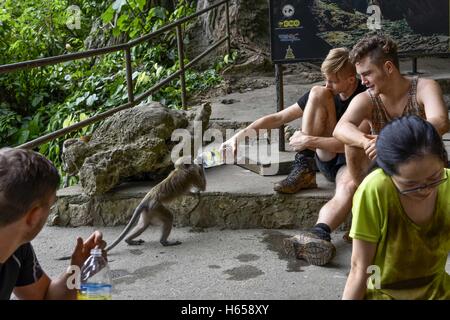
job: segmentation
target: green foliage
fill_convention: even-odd
[[[67,62],[56,65],[8,73],[0,75],[0,146],[15,146],[60,129],[122,104],[128,102],[124,56],[122,51],[95,58]],[[115,0],[107,1],[85,0],[1,0],[0,15],[0,65],[86,50],[84,43],[96,21],[100,21],[101,35],[106,39],[117,37],[121,39],[133,39],[158,29],[165,25],[195,12],[195,1],[179,0],[172,8],[149,5],[156,1],[138,0]],[[179,67],[175,30],[163,34],[157,39],[135,47],[131,49],[134,91],[135,95],[143,93],[166,77],[177,71]],[[219,72],[235,58],[235,53],[230,57],[221,58],[212,69],[204,71],[187,70],[186,75],[186,88],[188,96],[205,90],[220,83],[222,79]],[[68,138],[88,135],[96,128],[95,124],[40,146],[39,151],[48,157],[62,172],[60,155],[63,141]],[[148,101],[158,101],[173,108],[181,108],[181,89],[180,80],[176,79],[148,98]],[[69,15],[67,8],[76,4],[81,10],[81,29],[70,30],[66,25]],[[184,44],[190,43],[188,37],[184,36]],[[189,24],[185,24],[183,28],[189,28]]]

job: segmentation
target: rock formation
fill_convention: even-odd
[[[126,178],[137,176],[143,173],[160,173],[166,171],[172,167],[170,155],[171,149],[178,143],[171,140],[172,133],[175,129],[182,128],[193,130],[192,120],[202,121],[202,130],[207,128],[211,111],[210,105],[206,104],[195,109],[191,113],[167,108],[160,104],[155,102],[122,111],[107,119],[95,130],[90,141],[86,143],[72,138],[64,144],[63,163],[67,173],[71,175],[79,174],[80,183],[85,193],[91,196],[105,193]]]

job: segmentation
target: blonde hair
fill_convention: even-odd
[[[356,77],[356,69],[354,65],[350,62],[349,55],[350,51],[346,48],[334,48],[336,49],[331,49],[321,66],[321,70],[322,74],[326,75],[335,74],[338,78],[339,76],[338,74],[346,76],[350,76],[355,75]]]

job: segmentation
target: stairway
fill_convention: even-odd
[[[285,175],[273,176],[261,176],[235,165],[226,165],[207,169],[207,190],[199,197],[185,196],[169,205],[175,216],[175,224],[179,226],[191,226],[197,228],[217,227],[226,229],[271,228],[304,228],[314,225],[320,208],[331,198],[334,192],[334,184],[327,182],[322,175],[318,174],[318,189],[306,190],[294,195],[286,195],[278,194],[273,191],[273,183],[285,178]],[[75,227],[84,225],[113,226],[127,223],[135,207],[154,184],[148,181],[122,184],[106,194],[90,198],[83,194],[79,186],[58,190],[58,201],[49,218],[49,225],[71,226]],[[217,97],[212,100],[212,111],[210,127],[220,129],[225,133],[227,129],[235,129],[244,127],[257,118],[275,112],[276,97],[275,86],[271,85],[267,87],[241,93],[233,93],[223,97]],[[450,107],[450,72],[450,59],[428,58],[419,60],[419,72],[423,72],[422,76],[435,78],[441,86],[448,106]],[[292,104],[313,85],[301,84],[295,76],[286,76],[284,89],[286,106]],[[450,132],[443,137],[450,155]],[[408,70],[409,60],[401,62],[403,70]],[[287,157],[294,158],[295,153],[287,149]],[[301,121],[297,120],[290,124],[298,128]]]

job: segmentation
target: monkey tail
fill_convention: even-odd
[[[125,236],[129,233],[132,227],[136,224],[141,213],[145,208],[146,206],[146,202],[149,201],[146,197],[140,203],[136,209],[134,211],[132,216],[130,220],[120,235],[115,239],[113,243],[104,250],[108,252],[112,249],[120,242],[122,241]]]
[[[125,228],[122,232],[112,244],[104,250],[108,251],[115,247],[127,234],[136,223],[140,215],[140,214],[145,207],[145,203],[149,200],[145,197],[140,203],[136,209],[135,209],[131,218],[129,222]],[[73,257],[70,256],[66,256],[58,258],[57,259],[58,261],[69,260]]]

